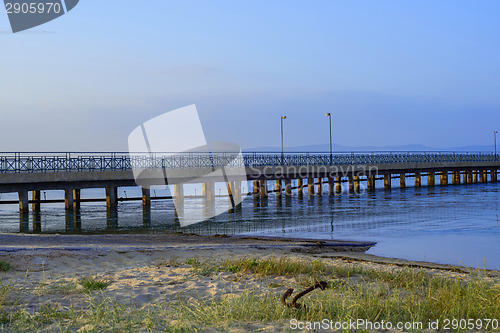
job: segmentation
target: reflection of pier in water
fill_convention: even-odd
[[[307,233],[330,234],[333,238],[337,234],[349,234],[354,235],[358,232],[383,229],[389,232],[394,228],[413,223],[415,216],[432,221],[434,212],[427,213],[422,207],[411,208],[414,203],[413,199],[430,200],[436,195],[452,193],[454,188],[459,192],[460,188],[427,187],[429,188],[410,188],[400,191],[378,191],[359,195],[315,196],[301,195],[285,196],[273,195],[257,198],[247,197],[242,204],[225,213],[200,223],[184,227],[180,226],[173,213],[173,201],[165,201],[149,209],[137,204],[129,204],[127,211],[121,210],[126,205],[105,210],[105,225],[101,223],[94,229],[81,229],[86,224],[85,213],[78,209],[66,211],[64,216],[66,233],[162,232],[178,232],[204,235],[261,234],[269,233],[286,235],[290,233]],[[45,212],[34,212],[30,215],[20,214],[20,232],[29,232],[38,233],[42,232],[41,217]],[[126,217],[137,222],[133,227],[125,226],[122,220]],[[170,211],[159,217],[159,212]],[[452,209],[450,219],[455,219]],[[202,203],[203,199],[192,199]],[[132,210],[133,216],[129,216]]]

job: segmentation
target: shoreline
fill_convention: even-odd
[[[36,251],[37,255],[44,255],[43,251],[59,251],[72,253],[97,251],[99,253],[114,251],[122,252],[184,250],[188,251],[203,250],[239,250],[252,249],[265,250],[280,249],[292,252],[324,257],[344,259],[388,265],[447,270],[466,273],[471,269],[478,268],[422,261],[375,255],[364,253],[377,243],[360,241],[302,239],[262,236],[229,236],[225,235],[203,236],[192,234],[109,234],[87,235],[43,234],[16,234],[0,233],[0,259],[10,254]],[[479,269],[493,275],[500,275],[500,270],[488,269]]]
[[[20,325],[26,331],[78,331],[82,332],[121,331],[149,331],[149,326],[183,331],[274,332],[288,332],[290,318],[301,318],[301,314],[280,305],[280,298],[288,287],[300,291],[323,279],[330,288],[325,291],[316,291],[300,300],[310,308],[317,304],[330,304],[323,309],[342,306],[336,300],[339,293],[356,306],[365,299],[365,295],[372,295],[373,299],[359,308],[372,307],[377,314],[380,301],[403,285],[414,286],[427,283],[420,279],[436,280],[440,289],[445,291],[456,281],[470,282],[480,288],[486,283],[500,286],[500,272],[374,256],[359,251],[365,243],[341,242],[328,246],[313,240],[267,239],[238,237],[211,237],[187,235],[20,235],[0,234],[0,261],[10,265],[10,269],[0,272],[0,317],[5,325]],[[403,292],[390,299],[397,306],[412,306],[407,292]],[[354,315],[348,306],[320,316],[330,316],[337,311],[346,311],[345,315]],[[232,311],[242,311],[246,317],[242,318],[239,312],[229,319],[224,315]],[[321,315],[312,310],[302,318],[311,319]],[[205,313],[205,317],[193,317],[194,312]],[[358,252],[349,251],[353,245],[357,245]],[[476,289],[482,293],[492,293],[488,290]],[[429,305],[434,299],[427,299]]]

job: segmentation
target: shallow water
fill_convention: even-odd
[[[104,203],[83,203],[80,210],[72,214],[65,214],[63,204],[42,204],[42,212],[20,218],[15,205],[0,205],[0,232],[19,233],[75,233],[156,232],[177,231],[201,234],[236,234],[366,241],[374,241],[378,243],[367,253],[400,258],[494,269],[500,269],[500,205],[499,183],[455,185],[415,188],[409,187],[404,189],[394,188],[389,192],[379,188],[375,192],[356,195],[343,194],[331,197],[327,195],[299,197],[296,193],[290,198],[277,198],[273,193],[263,200],[247,197],[238,210],[222,214],[205,222],[181,228],[174,216],[174,206],[171,200],[153,201],[150,214],[143,214],[141,202],[121,202],[116,210],[107,213]],[[139,188],[121,188],[118,196],[139,197]],[[104,190],[83,190],[81,198],[104,197]],[[45,192],[47,199],[62,198],[62,191]],[[186,203],[202,206],[202,199],[187,198]],[[17,197],[13,194],[3,194],[0,200],[12,200]],[[168,195],[165,189],[156,189],[151,195]],[[227,207],[227,200],[220,198],[216,205]]]

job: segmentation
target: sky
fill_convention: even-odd
[[[493,144],[493,130],[500,130],[500,1],[479,1],[340,1],[331,0],[299,1],[254,1],[82,0],[72,11],[50,22],[24,32],[12,34],[6,13],[0,13],[0,151],[127,151],[127,136],[143,122],[169,111],[192,104],[196,105],[208,140],[234,142],[245,148],[280,145],[280,117],[285,114],[284,137],[286,147],[329,143],[328,111],[332,114],[334,143],[347,146],[376,146],[420,144],[438,148]]]

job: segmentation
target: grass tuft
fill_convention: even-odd
[[[4,261],[0,260],[0,271],[6,272],[7,271],[11,268],[10,264]]]
[[[111,283],[108,279],[104,279],[96,277],[91,276],[87,276],[79,279],[78,282],[84,289],[85,291],[102,290],[108,287]]]

